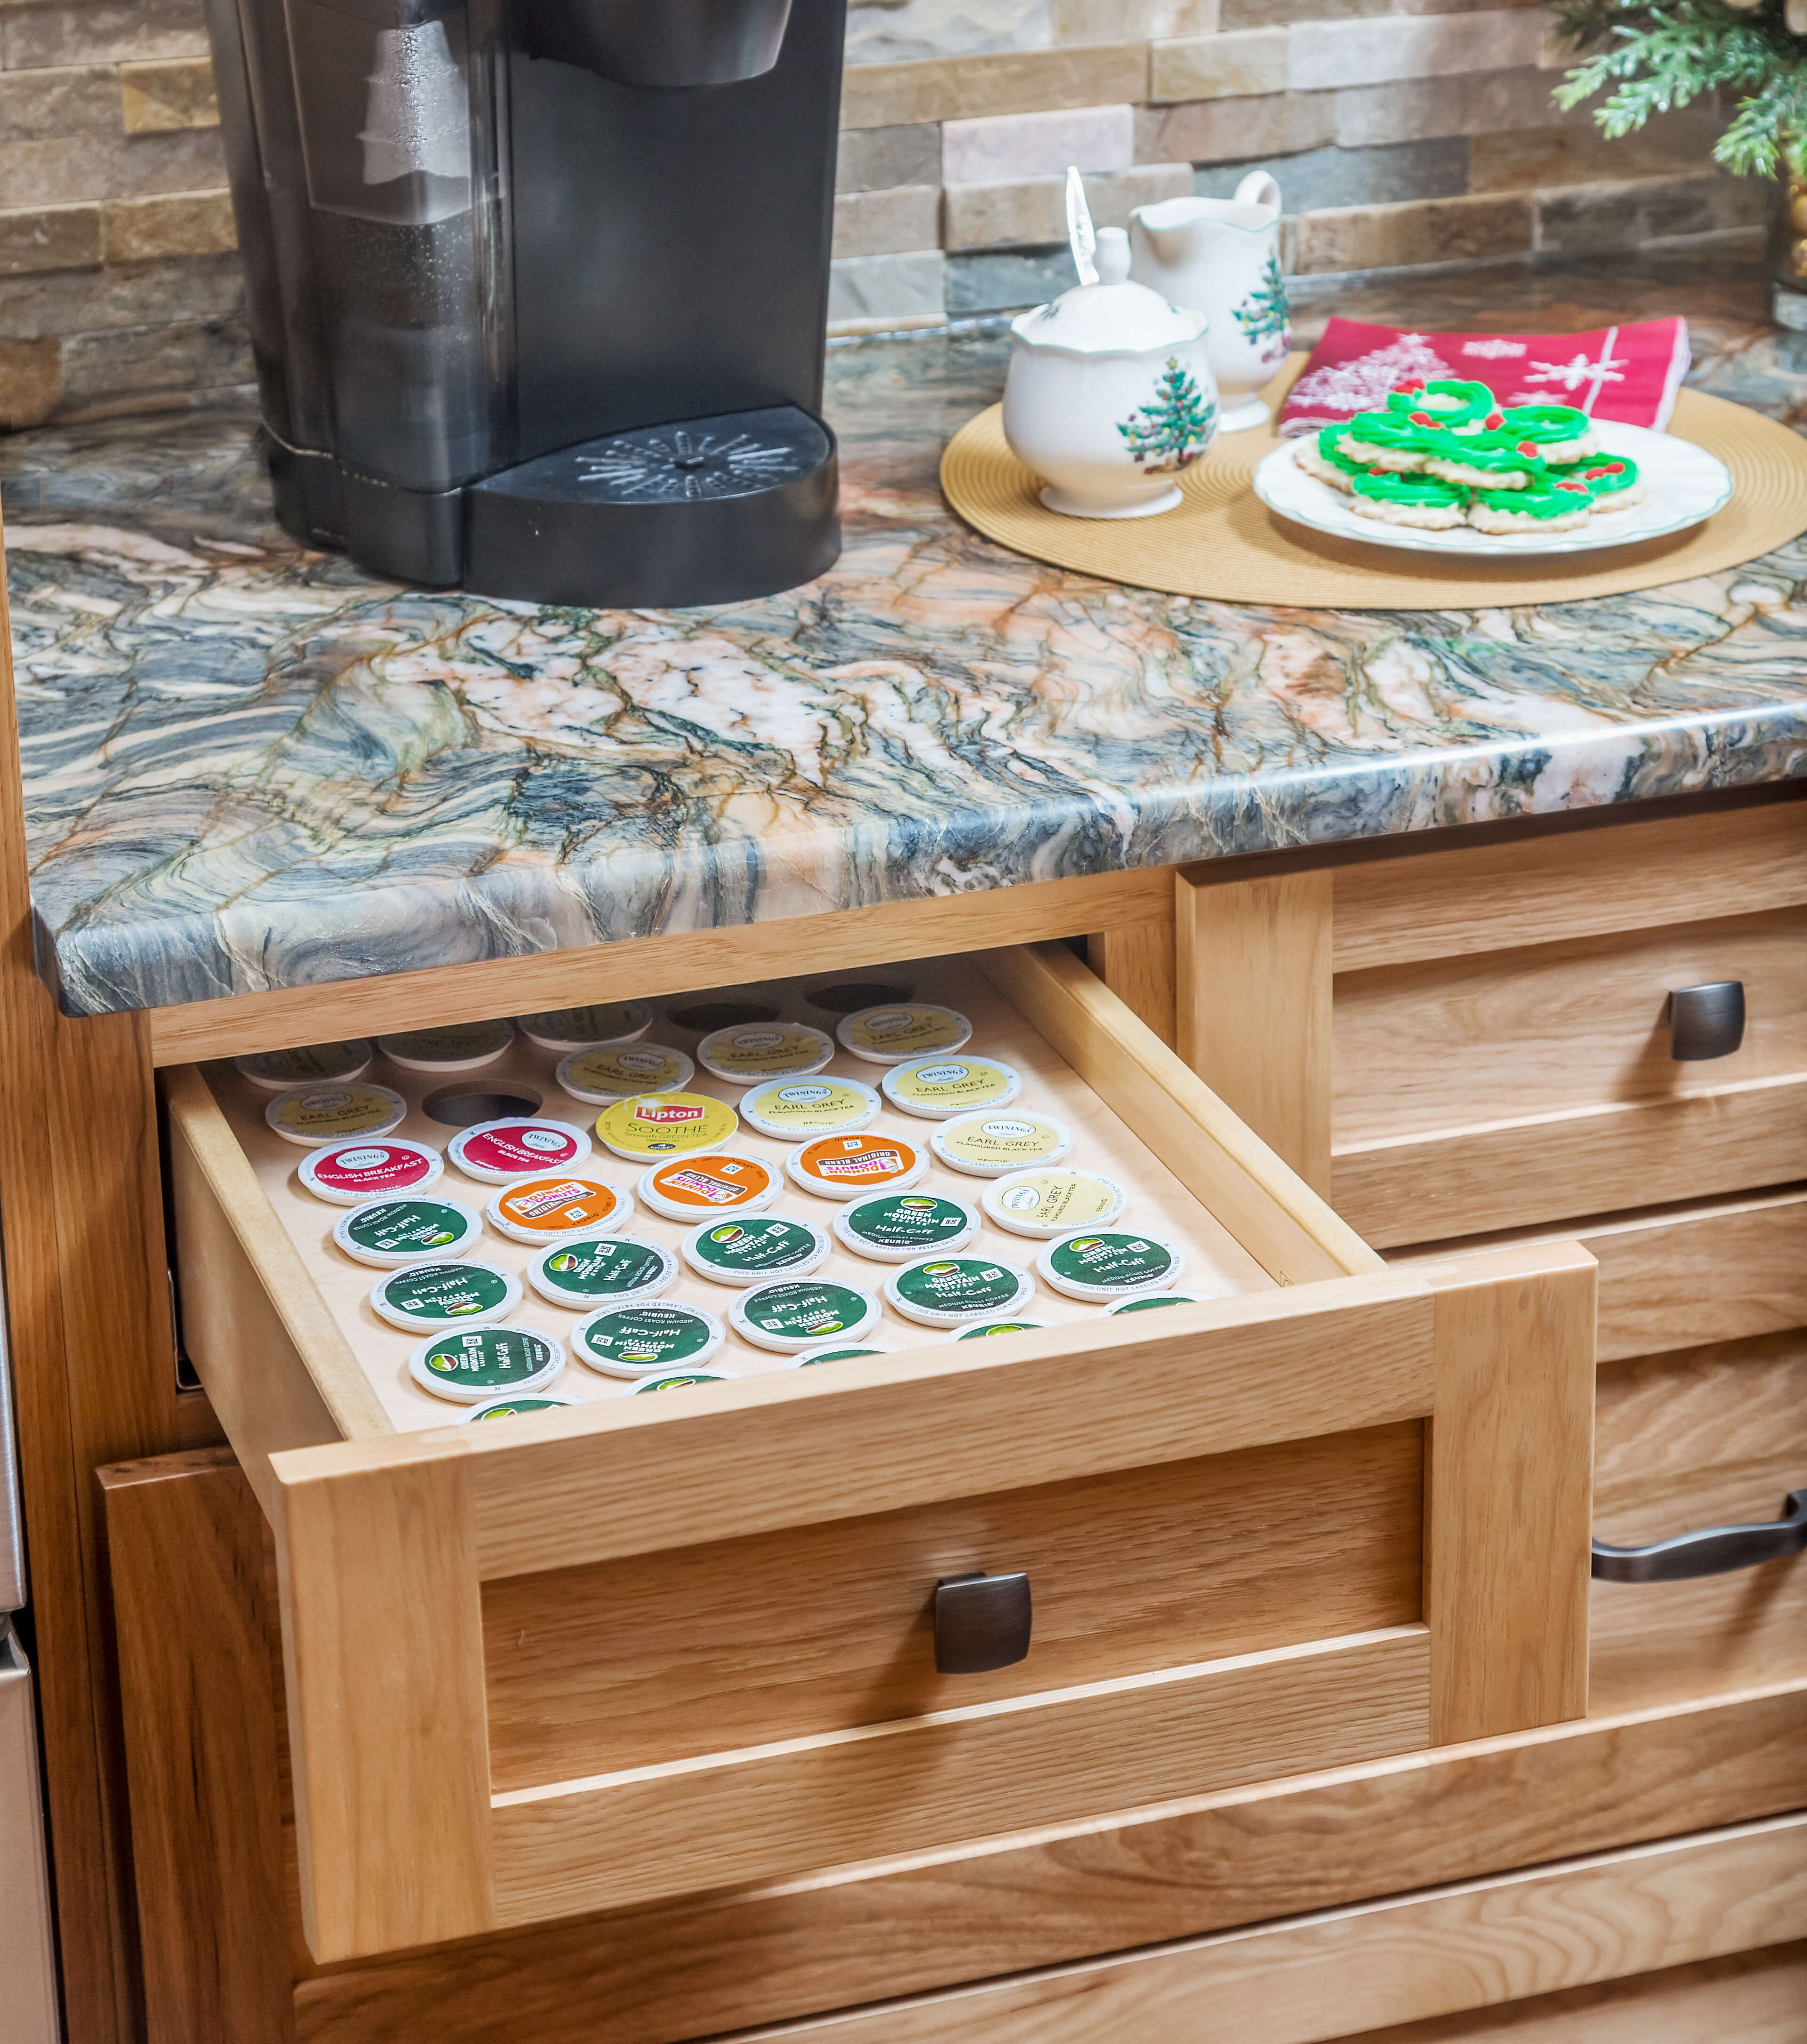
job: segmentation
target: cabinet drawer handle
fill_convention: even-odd
[[[1624,1548],[1592,1543],[1591,1574],[1595,1580],[1636,1583],[1677,1581],[1709,1577],[1807,1552],[1807,1489],[1790,1493],[1786,1500],[1784,1516],[1774,1521],[1713,1527],[1682,1535],[1642,1547]]]
[[[934,1594],[934,1638],[936,1670],[943,1674],[980,1673],[1008,1667],[1025,1658],[1029,1650],[1032,1613],[1028,1577],[1022,1573],[995,1576],[979,1572],[942,1577]]]
[[[1745,1024],[1745,993],[1741,982],[1728,981],[1671,990],[1668,1002],[1672,1059],[1680,1062],[1709,1060],[1732,1055],[1741,1047]]]

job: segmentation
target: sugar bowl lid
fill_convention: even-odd
[[[1021,314],[1010,329],[1020,345],[1081,355],[1145,353],[1198,340],[1207,330],[1208,320],[1201,312],[1180,308],[1144,285],[1128,281],[1131,249],[1125,231],[1107,227],[1098,232],[1095,258],[1099,282],[1075,286],[1048,304]]]

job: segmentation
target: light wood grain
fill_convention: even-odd
[[[1332,874],[1327,870],[1306,870],[1243,881],[1190,869],[1175,874],[1176,1049],[1180,1058],[1315,1191],[1328,1199],[1331,1190],[1332,952]]]
[[[172,1073],[167,1082],[171,1176],[180,1270],[184,1345],[255,1489],[273,1518],[276,1508],[267,1459],[272,1453],[304,1445],[383,1435],[393,1430],[368,1378],[276,1216],[201,1074],[190,1067]]]
[[[1176,1016],[1175,930],[1172,901],[1169,899],[1160,914],[1140,921],[1126,921],[1090,934],[1087,939],[1087,962],[1096,975],[1170,1047],[1175,1044]]]
[[[1299,1922],[1269,1925],[882,2008],[741,2033],[732,2044],[793,2038],[844,2044],[1102,2044],[1125,2036],[1166,2044],[1315,2044],[1363,2030],[1798,1938],[1807,1933],[1807,1818],[1793,1815],[1360,1906]]]
[[[1387,1259],[1395,1267],[1412,1270],[1428,1259],[1478,1254],[1534,1241],[1578,1240],[1599,1262],[1597,1358],[1603,1362],[1776,1331],[1807,1324],[1807,1187],[1778,1193],[1632,1212],[1556,1229],[1528,1230],[1399,1250]]]
[[[279,1489],[275,1527],[304,1930],[309,1949],[321,1962],[480,1931],[494,1926],[480,1612],[469,1505],[461,1457],[420,1443],[409,1464],[321,1479],[274,1464]]]
[[[1151,868],[865,906],[518,957],[472,961],[402,974],[375,975],[320,986],[244,993],[149,1011],[154,1061],[160,1066],[362,1034],[366,1035],[576,1004],[653,997],[732,985],[769,976],[835,971],[1005,944],[1078,936],[1171,916],[1171,882],[1167,869]]]
[[[1799,905],[1807,899],[1807,804],[1797,801],[1646,822],[1623,822],[1544,837],[1517,835],[1482,846],[1440,847],[1432,843],[1406,857],[1338,864],[1335,871],[1335,970],[1340,972],[1544,943],[1554,934],[1572,939],[1654,928]]]
[[[1310,1770],[1339,1759],[1401,1750],[1423,1742],[1428,1730],[1426,1636],[1414,1625],[963,1709],[806,1741],[494,1798],[497,1919],[504,1925],[744,1882],[871,1856],[928,1849],[1039,1822],[1056,1822],[1181,1793]]]
[[[1682,1200],[1695,1200],[1784,1184],[1798,1178],[1807,1147],[1807,1078],[1761,1081],[1670,1101],[1624,1103],[1568,1114],[1384,1143],[1335,1154],[1332,1167],[1336,1208],[1365,1239],[1380,1248]]]
[[[1590,1524],[1595,1265],[1582,1249],[1556,1243],[1422,1269],[1434,1289],[1437,1376],[1428,1476],[1425,1614],[1432,1631],[1432,1734],[1439,1742],[1476,1739],[1582,1716],[1587,1707],[1587,1558]]]
[[[1595,1520],[1600,1538],[1617,1544],[1636,1544],[1709,1526],[1767,1520],[1779,1516],[1786,1493],[1807,1487],[1807,1330],[1657,1356],[1603,1370],[1600,1375]],[[1643,1707],[1807,1675],[1807,1559],[1798,1556],[1698,1581],[1663,1585],[1594,1584],[1592,1602],[1594,1680],[1601,1708]]]
[[[1293,1284],[1381,1266],[1375,1253],[1197,1077],[1075,959],[1059,947],[1044,945],[984,954],[977,962],[986,974],[1062,1055],[1277,1278]]]
[[[105,1514],[115,1642],[120,1677],[148,2044],[294,2044],[294,2022],[283,1887],[272,1842],[280,1835],[279,1773],[267,1625],[275,1620],[263,1595],[264,1541],[262,1517],[229,1450],[211,1450],[109,1466],[98,1472]]]
[[[644,1557],[636,1564],[547,1573],[485,1586],[483,1612],[492,1779],[500,1790],[825,1731],[1415,1621],[1421,1609],[1422,1427],[1405,1425],[1124,1471]],[[932,1591],[941,1577],[972,1570],[1027,1571],[1034,1601],[1033,1641],[1027,1659],[988,1675],[937,1677],[933,1663]]]
[[[1807,1073],[1807,908],[1709,921],[1687,921],[1616,935],[1340,974],[1335,982],[1335,1139],[1338,1148],[1617,1102],[1671,1100],[1721,1090],[1726,1085]],[[1670,989],[1727,979],[1744,983],[1747,1016],[1741,1048],[1723,1058],[1679,1063],[1671,1057],[1667,1008]]]

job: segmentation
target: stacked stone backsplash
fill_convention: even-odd
[[[1533,250],[1615,252],[1754,225],[1763,212],[1763,188],[1716,174],[1707,159],[1717,118],[1703,109],[1609,144],[1583,113],[1558,116],[1548,96],[1561,58],[1540,8],[1432,0],[856,0],[850,14],[830,321],[843,332],[936,323],[1032,305],[1073,281],[1063,245],[1062,173],[1078,163],[1099,224],[1121,224],[1133,206],[1194,190],[1225,195],[1255,163],[1273,168],[1286,198],[1286,267],[1309,275],[1521,255]],[[0,426],[194,401],[250,382],[236,259],[198,0],[0,0]]]

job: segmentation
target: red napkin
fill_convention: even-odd
[[[1666,426],[1690,359],[1686,321],[1675,317],[1559,336],[1423,333],[1332,317],[1282,409],[1278,431],[1290,437],[1346,421],[1358,412],[1383,408],[1389,392],[1413,382],[1451,379],[1484,382],[1505,406],[1547,401],[1571,405],[1597,418],[1660,429]]]

